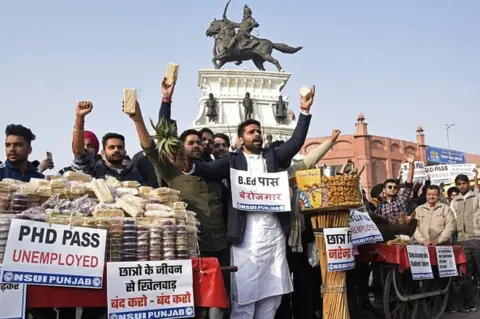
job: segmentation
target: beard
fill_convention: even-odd
[[[107,162],[112,163],[110,164],[118,165],[122,164],[124,160],[124,156],[117,156],[120,154],[112,154],[111,156],[107,156],[105,157]]]
[[[262,145],[261,144],[259,145],[258,146],[252,143],[250,144],[245,144],[245,147],[249,152],[258,154],[259,153],[260,153],[262,149]]]

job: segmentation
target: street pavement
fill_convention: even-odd
[[[480,318],[480,312],[477,308],[477,311],[475,312],[464,314],[447,314],[442,317],[442,319],[469,319]]]

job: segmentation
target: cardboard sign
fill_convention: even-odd
[[[436,252],[437,260],[439,275],[441,277],[453,277],[458,276],[458,272],[454,254],[453,247],[451,246],[436,246]]]
[[[367,212],[363,212],[352,210],[350,219],[349,223],[351,232],[352,240],[352,244],[355,246],[373,243],[383,241],[383,237],[378,229],[376,225],[372,220]]]
[[[434,278],[431,266],[429,252],[428,247],[420,245],[407,245],[407,252],[410,265],[410,269],[412,274],[413,280],[433,279]]]
[[[282,212],[291,210],[290,193],[287,172],[269,173],[259,173],[253,174],[247,171],[236,170],[231,168],[230,174],[232,197],[232,206],[240,210],[248,211]]]
[[[26,292],[26,285],[22,284],[10,283],[0,283],[0,319],[21,319],[25,318]]]
[[[1,278],[3,282],[12,283],[21,283],[39,285],[102,289],[106,238],[106,229],[94,229],[79,227],[72,227],[64,225],[57,225],[26,220],[14,219],[11,224],[5,253]]]
[[[352,238],[350,230],[347,226],[346,228],[324,228],[324,233],[327,257],[327,266],[329,272],[343,271],[353,269],[355,268],[355,260],[353,250]]]
[[[449,165],[445,164],[441,164],[441,165],[428,166],[427,169],[428,169],[430,178],[431,184],[435,185],[439,185],[443,183],[450,183],[452,179]]]
[[[176,260],[171,261],[131,262],[113,262],[107,263],[107,297],[109,318],[123,319],[134,318],[186,318],[195,316],[194,308],[192,264],[191,260]]]
[[[425,170],[425,166],[423,162],[415,161],[414,164],[415,165],[414,172],[413,182],[419,182],[427,180],[427,175]],[[409,165],[411,164],[407,163],[403,163],[402,166],[402,171],[403,169],[402,176],[402,181],[406,181],[408,177]]]

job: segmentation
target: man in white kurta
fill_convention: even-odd
[[[286,256],[286,238],[275,213],[263,212],[248,212],[247,217],[244,241],[241,245],[232,246],[232,263],[238,267],[238,271],[233,275],[232,304],[231,319],[273,319],[282,299],[282,295],[292,292],[293,288]],[[253,175],[267,172],[265,160],[261,154],[245,154],[248,165],[248,171]]]
[[[234,225],[229,226],[230,239],[232,243],[232,263],[238,267],[238,271],[233,275],[232,304],[231,319],[274,319],[276,311],[281,303],[282,295],[292,292],[293,289],[286,257],[286,228],[282,227],[286,217],[285,213],[257,212],[243,212],[241,216],[233,211],[229,215]],[[261,125],[257,120],[246,120],[239,125],[238,134],[242,149],[214,162],[204,163],[200,161],[192,161],[185,157],[180,160],[178,165],[182,166],[183,173],[212,178],[224,178],[230,174],[230,168],[246,170],[252,175],[276,171],[292,159],[301,148],[307,135],[311,117],[309,112],[313,102],[315,90],[314,85],[308,94],[301,96],[301,113],[299,120],[290,140],[275,150],[270,150],[263,154],[262,149],[263,143]]]

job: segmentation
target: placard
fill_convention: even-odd
[[[475,169],[477,165],[473,164],[450,164],[449,167],[450,167],[451,175],[452,179],[455,179],[456,176],[460,174],[466,175],[469,179],[473,179],[474,177],[473,169]]]
[[[22,284],[12,283],[0,283],[0,319],[21,319],[25,318],[26,292],[26,285]]]
[[[427,176],[424,163],[419,161],[415,161],[414,164],[415,165],[414,172],[413,182],[419,182],[427,180]],[[402,166],[402,181],[404,182],[407,180],[408,176],[409,167],[410,163],[403,163]]]
[[[237,209],[245,211],[255,211],[282,212],[291,210],[290,194],[287,171],[274,173],[252,173],[231,168],[230,173],[232,200],[232,206]]]
[[[466,175],[469,179],[473,179],[474,177],[473,169],[476,168],[476,164],[443,164],[439,165],[428,166],[427,168],[429,172],[431,183],[434,185],[439,185],[443,183],[446,184],[453,182],[456,177],[460,174]]]
[[[452,246],[436,246],[436,252],[438,269],[440,277],[453,277],[458,276],[457,264],[456,266],[454,251]]]
[[[73,227],[26,220],[14,219],[11,223],[6,249],[4,256],[3,269],[1,277],[3,282],[53,286],[58,286],[102,289],[106,238],[106,230],[81,227]]]
[[[327,268],[329,272],[343,271],[353,269],[355,268],[355,260],[353,250],[352,238],[350,228],[347,227],[343,228],[327,228],[323,229],[325,241],[327,257]]]
[[[107,263],[107,291],[108,313],[110,319],[119,319],[140,318],[144,319],[155,318],[183,318],[195,316],[194,308],[192,264],[191,260],[177,260],[171,261],[131,262],[113,262]]]
[[[434,278],[431,266],[429,252],[428,247],[420,245],[407,245],[407,253],[413,280],[433,279]]]
[[[379,242],[383,241],[383,237],[378,229],[376,225],[372,220],[368,213],[354,210],[352,210],[349,223],[351,232],[352,239],[352,244],[355,246]]]
[[[430,180],[432,185],[439,185],[443,183],[450,183],[452,179],[450,171],[449,165],[445,164],[440,164],[442,165],[427,166],[429,173]]]

